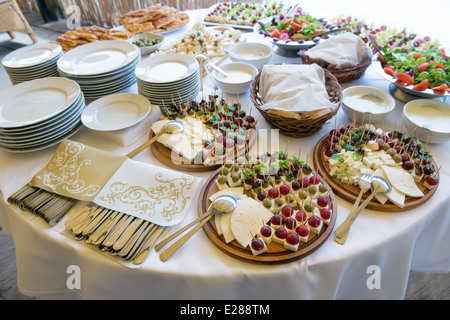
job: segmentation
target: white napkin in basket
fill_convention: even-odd
[[[361,38],[352,33],[345,33],[330,38],[323,42],[306,51],[306,55],[315,60],[322,67],[330,69],[343,69],[355,66],[372,58],[373,54],[371,48],[363,42]]]
[[[264,65],[262,71],[260,78],[260,94],[264,104],[260,107],[265,110],[273,109],[296,112],[316,111],[321,109],[330,108],[334,109],[336,105],[330,101],[325,85],[325,73],[323,69],[316,64],[309,65],[284,64],[280,65]]]

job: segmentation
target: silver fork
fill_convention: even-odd
[[[346,232],[348,228],[347,227],[349,222],[352,221],[354,214],[358,207],[360,203],[362,197],[365,192],[371,188],[373,177],[373,173],[369,172],[367,172],[360,178],[359,185],[360,189],[361,189],[355,202],[345,221],[335,230],[335,234],[337,238],[347,237],[348,232]]]

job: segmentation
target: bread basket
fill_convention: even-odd
[[[325,123],[335,115],[340,108],[342,97],[341,87],[335,76],[330,72],[324,68],[325,74],[325,85],[330,101],[337,104],[334,109],[329,108],[315,111],[299,112],[286,112],[279,110],[265,110],[261,108],[264,104],[259,92],[259,84],[262,70],[257,75],[252,83],[250,90],[250,97],[256,108],[270,125],[274,128],[279,130],[280,133],[287,136],[298,137],[303,137],[311,135],[319,131]]]
[[[373,60],[369,59],[364,62],[349,68],[341,69],[325,69],[332,73],[336,78],[339,83],[345,83],[353,81],[358,79],[362,77],[367,69],[370,65]],[[300,50],[298,53],[301,59],[303,64],[312,64],[317,62],[306,54],[306,53],[309,48],[305,48],[307,49]]]

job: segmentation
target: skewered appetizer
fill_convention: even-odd
[[[263,4],[252,2],[239,3],[227,2],[217,4],[210,12],[208,12],[204,19],[205,22],[212,22],[222,24],[242,25],[251,26],[255,24],[258,20],[278,14],[287,13],[290,8],[286,8],[282,3],[273,2],[272,4]]]
[[[283,245],[286,250],[296,251],[313,236],[320,233],[324,225],[329,225],[332,213],[328,187],[311,167],[294,156],[290,159],[282,151],[273,154],[267,153],[259,157],[255,157],[248,153],[224,164],[220,170],[215,182],[218,189],[223,193],[231,193],[238,188],[242,188],[242,193],[261,205],[260,211],[270,212],[272,217],[267,221],[261,221],[255,240],[255,244],[264,241],[268,246],[273,242]],[[259,250],[252,249],[253,255],[264,253],[262,246],[258,246]],[[223,223],[220,229],[224,229]]]
[[[184,163],[209,165],[211,163],[222,163],[229,159],[234,160],[238,154],[244,153],[255,133],[254,129],[258,121],[244,110],[239,103],[229,104],[223,99],[218,102],[218,96],[209,96],[208,100],[192,101],[188,104],[184,103],[177,105],[173,103],[167,106],[162,106],[162,118],[151,126],[156,135],[164,124],[172,120],[177,120],[183,123],[184,129],[183,133],[178,135],[163,135],[157,141],[182,155]]]
[[[323,158],[328,164],[330,169],[329,175],[339,180],[344,184],[359,186],[360,177],[368,172],[386,179],[391,184],[392,190],[384,194],[378,194],[374,197],[383,204],[388,200],[397,206],[403,208],[407,196],[417,198],[425,196],[418,184],[422,182],[427,189],[435,188],[438,184],[437,170],[432,163],[432,156],[427,145],[400,130],[385,131],[380,128],[376,129],[372,125],[366,124],[358,127],[354,125],[345,126],[338,129],[334,129],[329,133],[328,140],[323,149]]]

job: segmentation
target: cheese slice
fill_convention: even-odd
[[[231,219],[233,212],[232,213],[220,214],[220,223],[222,231],[222,233],[226,243],[228,243],[234,240],[235,238],[231,229]]]
[[[391,184],[391,189],[389,192],[383,193],[379,193],[379,195],[383,195],[386,199],[388,199],[395,205],[401,208],[403,208],[405,203],[405,194],[399,191],[393,186]],[[374,174],[383,178],[389,182],[388,178],[385,173],[381,168],[378,168]]]
[[[392,187],[396,189],[400,192],[406,195],[413,197],[420,197],[424,196],[423,192],[419,189],[415,182],[413,177],[409,173],[405,171],[400,167],[381,166],[382,169],[386,178],[390,183]]]
[[[237,209],[232,214],[230,222],[231,230],[236,241],[245,249],[250,244],[253,237],[257,235],[262,225],[270,220],[272,213],[268,210],[259,202],[249,197],[239,201]]]

